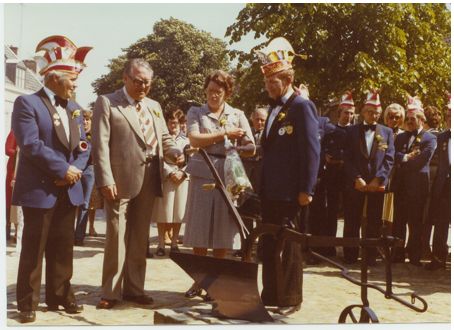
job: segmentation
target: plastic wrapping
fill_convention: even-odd
[[[233,145],[227,137],[225,137],[226,158],[224,165],[224,176],[226,189],[229,196],[233,202],[235,206],[239,207],[247,198],[247,196],[253,192],[253,189],[250,181],[247,175],[240,157],[238,153]]]

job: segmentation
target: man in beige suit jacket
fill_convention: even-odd
[[[105,199],[106,237],[102,279],[102,298],[96,307],[100,309],[109,309],[122,299],[145,305],[153,304],[153,299],[145,294],[144,287],[149,230],[154,197],[162,195],[162,183],[163,159],[179,164],[184,162],[184,156],[175,147],[175,143],[168,131],[159,103],[146,97],[150,90],[153,74],[152,70],[147,61],[140,59],[131,59],[125,66],[123,77],[124,87],[111,94],[99,96],[96,102],[93,119],[93,156],[96,184]]]

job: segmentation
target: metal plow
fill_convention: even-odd
[[[391,248],[403,245],[403,241],[393,237],[369,238],[339,238],[315,236],[300,233],[290,228],[267,224],[260,224],[250,234],[236,208],[231,201],[223,184],[209,157],[203,149],[198,150],[205,160],[212,173],[215,183],[214,188],[218,189],[227,205],[232,216],[238,226],[242,242],[242,260],[226,259],[221,259],[208,256],[197,256],[192,254],[179,252],[170,252],[170,258],[176,263],[194,280],[197,285],[205,290],[213,300],[213,315],[217,317],[245,320],[256,323],[267,322],[273,322],[261,299],[257,284],[258,272],[258,264],[252,261],[252,254],[253,246],[257,238],[263,235],[273,235],[278,241],[275,258],[278,263],[286,240],[296,241],[302,245],[302,249],[338,268],[345,279],[361,287],[361,304],[347,306],[341,313],[338,322],[345,323],[349,320],[354,323],[378,323],[378,318],[369,306],[367,295],[367,289],[374,289],[384,294],[384,298],[394,300],[405,306],[418,312],[423,312],[427,310],[427,304],[425,300],[414,293],[411,294],[411,303],[392,293]],[[330,259],[311,251],[310,247],[326,247],[328,246],[338,246],[361,247],[361,280],[352,277],[344,266]],[[366,259],[366,248],[376,247],[381,252],[386,268],[386,289],[368,283],[368,267]],[[278,271],[278,281],[283,281],[282,274]],[[354,313],[357,309],[360,313],[359,319]],[[423,306],[415,306],[416,300]]]

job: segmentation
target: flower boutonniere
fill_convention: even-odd
[[[421,141],[421,137],[419,136],[417,137],[416,137],[415,141],[416,143],[420,143]]]
[[[226,123],[227,123],[227,119],[225,115],[224,115],[220,118],[219,123],[221,127],[225,127]]]
[[[379,134],[376,134],[375,137],[376,141],[380,143],[381,142],[383,141],[383,137]]]
[[[73,111],[72,114],[72,119],[74,119],[80,116],[80,113],[81,115],[80,109],[77,109]]]
[[[277,119],[279,122],[285,119],[286,117],[286,113],[284,112],[280,112],[277,117]]]

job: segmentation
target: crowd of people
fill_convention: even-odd
[[[392,261],[421,266],[421,259],[430,247],[431,230],[434,225],[431,260],[424,267],[429,270],[444,268],[448,254],[447,240],[450,221],[450,103],[445,110],[445,130],[441,132],[441,114],[435,107],[423,107],[418,97],[410,97],[405,109],[396,103],[387,106],[383,114],[378,92],[370,91],[358,114],[350,91],[343,94],[337,107],[337,124],[319,115],[304,86],[294,87],[293,50],[284,38],[271,40],[261,57],[265,88],[272,102],[269,108],[257,108],[248,119],[244,112],[226,103],[234,90],[234,78],[229,74],[218,69],[207,76],[204,84],[206,103],[191,107],[185,115],[181,109],[173,108],[163,112],[159,103],[149,98],[154,72],[146,60],[138,58],[127,60],[123,73],[123,86],[112,93],[98,96],[93,111],[81,110],[79,105],[71,99],[89,47],[78,48],[65,36],[52,36],[40,42],[37,49],[46,52],[40,73],[44,78],[44,88],[34,94],[21,96],[15,102],[7,151],[11,158],[7,186],[12,206],[21,208],[23,232],[17,283],[17,304],[20,322],[34,322],[39,301],[43,257],[46,258],[46,303],[49,310],[58,310],[61,305],[68,314],[82,313],[83,307],[76,300],[70,284],[73,266],[73,245],[83,245],[87,224],[91,235],[96,235],[93,224],[95,210],[103,207],[106,224],[106,236],[102,269],[102,296],[97,309],[111,309],[123,300],[150,306],[155,302],[144,290],[147,257],[166,255],[166,238],[170,237],[170,252],[179,252],[179,231],[184,222],[183,245],[192,249],[195,255],[206,256],[210,249],[215,258],[226,258],[229,252],[240,248],[239,230],[219,191],[205,188],[214,181],[211,172],[199,153],[188,157],[187,148],[204,148],[223,181],[226,156],[226,141],[230,140],[242,159],[253,188],[261,200],[260,222],[283,226],[314,235],[336,237],[338,218],[344,217],[343,237],[376,237],[390,235],[406,240],[408,227],[408,239],[406,247],[392,249]],[[259,242],[262,264],[262,301],[267,306],[276,306],[279,313],[288,315],[300,309],[302,298],[302,265],[304,257],[299,243],[285,242],[280,265],[274,257],[279,244],[271,235],[264,235]],[[149,250],[150,221],[158,224],[158,244],[154,253]],[[359,248],[344,246],[342,255],[346,263],[358,262]],[[367,248],[367,264],[376,265],[380,255],[378,248]],[[323,255],[333,257],[339,252],[333,246],[313,249]],[[195,282],[184,295],[189,298],[202,295],[202,290]],[[282,269],[286,283],[278,283],[277,266]],[[318,263],[310,254],[306,256],[306,263]]]

